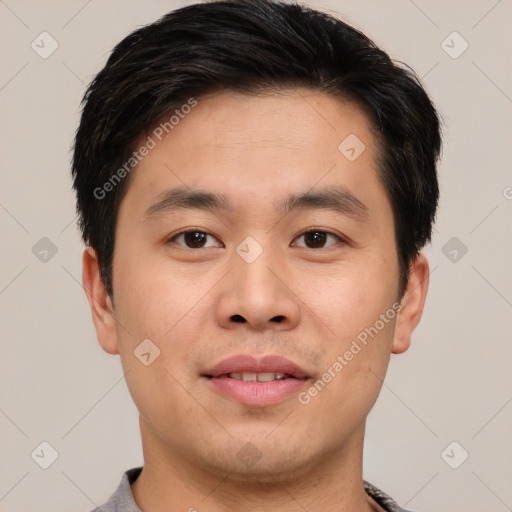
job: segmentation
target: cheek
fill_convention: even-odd
[[[338,293],[335,300],[328,302],[330,314],[322,318],[329,329],[324,329],[321,334],[323,339],[319,347],[322,347],[324,364],[323,372],[319,377],[320,383],[312,385],[311,391],[316,396],[312,399],[315,414],[331,416],[332,424],[345,425],[347,416],[353,420],[347,427],[362,421],[377,399],[388,366],[393,338],[396,311],[390,301],[392,294],[382,292],[378,294],[363,293],[360,287],[347,285],[343,293]]]
[[[326,275],[308,275],[308,287],[303,289],[303,302],[315,312],[315,316],[332,339],[342,341],[349,341],[355,338],[364,328],[371,326],[394,304],[396,283],[394,279],[394,273],[380,269],[377,264],[351,265]]]
[[[201,291],[196,284],[188,286],[186,280],[173,269],[146,256],[146,260],[133,258],[129,261],[118,261],[117,276],[119,285],[115,291],[117,295],[116,306],[117,329],[121,359],[129,391],[138,409],[148,422],[155,425],[160,421],[167,422],[166,415],[177,409],[183,411],[190,407],[190,398],[184,390],[189,388],[193,382],[191,376],[186,372],[190,370],[190,355],[194,350],[194,345],[199,338],[193,331],[195,325],[201,325],[199,316],[200,310],[195,304],[199,302]],[[173,419],[173,428],[177,433],[183,426],[181,420]],[[152,361],[146,366],[143,360]]]
[[[125,370],[133,370],[131,378],[136,382],[141,371],[146,371],[147,376],[140,383],[144,388],[158,390],[166,389],[171,393],[180,393],[179,387],[175,389],[175,382],[166,370],[182,383],[188,385],[192,384],[190,375],[191,359],[204,339],[202,332],[207,316],[212,316],[213,307],[208,291],[216,283],[207,276],[199,279],[197,270],[187,273],[172,265],[164,258],[152,258],[147,254],[145,258],[135,258],[123,261],[119,260],[116,269],[118,282],[116,304],[117,329],[122,360]],[[161,352],[149,367],[144,367],[134,354],[140,343],[147,339],[151,340]]]
[[[317,335],[320,339],[318,347],[322,352],[325,368],[320,380],[328,382],[321,392],[315,407],[331,409],[329,414],[339,417],[347,414],[356,416],[368,411],[373,405],[378,396],[390,357],[396,312],[393,308],[395,283],[391,272],[384,273],[378,265],[351,266],[350,271],[338,272],[329,278],[320,280],[323,284],[322,288],[314,287],[309,289],[308,304],[320,320],[315,320]]]
[[[189,279],[179,269],[172,266],[169,261],[161,257],[155,257],[150,254],[133,254],[128,258],[118,258],[114,266],[115,272],[115,290],[118,317],[120,321],[124,320],[139,335],[160,339],[172,330],[187,313],[198,299],[196,297],[201,294],[200,281]]]

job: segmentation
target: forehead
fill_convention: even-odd
[[[274,208],[280,196],[303,193],[306,189],[341,184],[362,202],[376,200],[370,195],[384,192],[377,178],[376,143],[367,117],[358,105],[320,92],[303,89],[296,89],[261,95],[247,95],[225,91],[196,99],[198,104],[186,114],[174,119],[175,124],[159,139],[154,132],[149,134],[156,144],[133,171],[125,200],[141,214],[167,189],[177,187],[203,190],[226,195],[236,211],[265,205]],[[146,141],[144,137],[139,143],[141,147]]]

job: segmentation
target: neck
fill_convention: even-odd
[[[261,471],[250,474],[238,474],[192,463],[190,458],[177,453],[170,453],[157,437],[153,436],[141,417],[140,421],[145,463],[142,472],[131,487],[134,498],[140,509],[161,512],[175,510],[198,512],[206,509],[210,512],[225,512],[235,510],[243,510],[247,512],[262,512],[270,509],[276,512],[346,512],[350,511],[373,512],[382,510],[364,491],[362,476],[362,454],[365,424],[363,424],[340,449],[331,451],[318,459],[286,473],[281,472]]]

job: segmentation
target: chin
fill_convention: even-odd
[[[310,464],[305,463],[301,464],[296,461],[293,462],[280,460],[268,460],[264,461],[262,458],[252,466],[246,466],[238,460],[232,464],[222,468],[226,473],[230,472],[227,480],[245,485],[250,484],[258,487],[265,486],[269,487],[284,483],[288,481],[295,481],[302,476],[307,476],[311,470]]]
[[[321,449],[316,453],[310,445],[306,447],[304,442],[285,445],[286,436],[277,437],[272,444],[264,438],[269,434],[267,432],[259,438],[252,435],[253,440],[249,441],[247,436],[230,443],[229,446],[215,462],[215,456],[209,460],[213,463],[211,470],[216,474],[223,473],[228,474],[227,479],[233,482],[238,482],[242,484],[267,485],[297,480],[302,477],[307,478],[316,465],[315,461],[321,464],[321,459],[326,457]]]

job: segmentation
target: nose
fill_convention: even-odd
[[[225,328],[236,329],[249,329],[256,331],[293,329],[300,321],[301,302],[294,289],[293,277],[290,271],[286,271],[284,259],[273,254],[271,250],[263,250],[262,254],[254,261],[250,262],[243,259],[238,253],[234,252],[232,260],[233,268],[226,277],[219,288],[219,295],[216,305],[216,313],[218,324]]]

